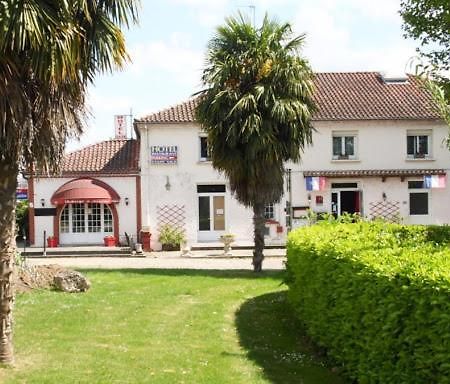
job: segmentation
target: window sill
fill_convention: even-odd
[[[196,163],[201,164],[210,164],[213,162],[210,160],[200,160]]]
[[[423,162],[423,161],[427,162],[431,162],[435,161],[435,159],[430,157],[420,158],[411,158],[407,157],[405,160],[405,161],[410,162]]]
[[[334,163],[357,163],[361,161],[358,159],[332,159],[331,162]]]

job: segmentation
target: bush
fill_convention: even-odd
[[[29,237],[28,232],[28,201],[26,200],[24,201],[18,201],[16,205],[16,236],[20,239],[22,239],[24,234],[28,237]]]
[[[450,251],[448,247],[450,232],[449,226],[408,226],[378,222],[360,222],[349,224],[323,222],[316,225],[299,229],[290,234],[287,247],[287,283],[289,287],[289,300],[313,339],[326,348],[331,356],[340,363],[347,374],[361,383],[393,383],[397,384],[450,383]]]
[[[180,249],[180,244],[185,241],[185,235],[183,230],[179,228],[167,224],[160,226],[159,233],[159,241],[162,245],[164,250],[173,250]]]

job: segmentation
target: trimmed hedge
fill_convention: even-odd
[[[304,323],[311,337],[328,350],[329,355],[342,364],[345,374],[361,383],[392,383],[399,384],[450,383],[450,226],[409,226],[379,222],[360,222],[349,224],[323,222],[312,226],[299,229],[290,234],[287,247],[287,283],[289,287],[289,300],[299,317]]]

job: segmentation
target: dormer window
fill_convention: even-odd
[[[341,132],[333,132],[332,142],[333,160],[353,160],[357,158],[356,153],[357,137],[357,133]]]
[[[431,154],[430,152],[431,142],[431,131],[408,131],[407,136],[407,157],[414,159],[420,159],[429,158]]]

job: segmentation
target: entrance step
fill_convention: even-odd
[[[124,247],[104,247],[96,246],[94,247],[84,246],[82,247],[68,247],[46,248],[46,256],[43,256],[44,250],[43,248],[26,248],[25,252],[22,249],[21,255],[25,257],[46,257],[50,258],[73,257],[126,257],[132,255],[131,249]],[[135,256],[142,256],[136,254]]]

